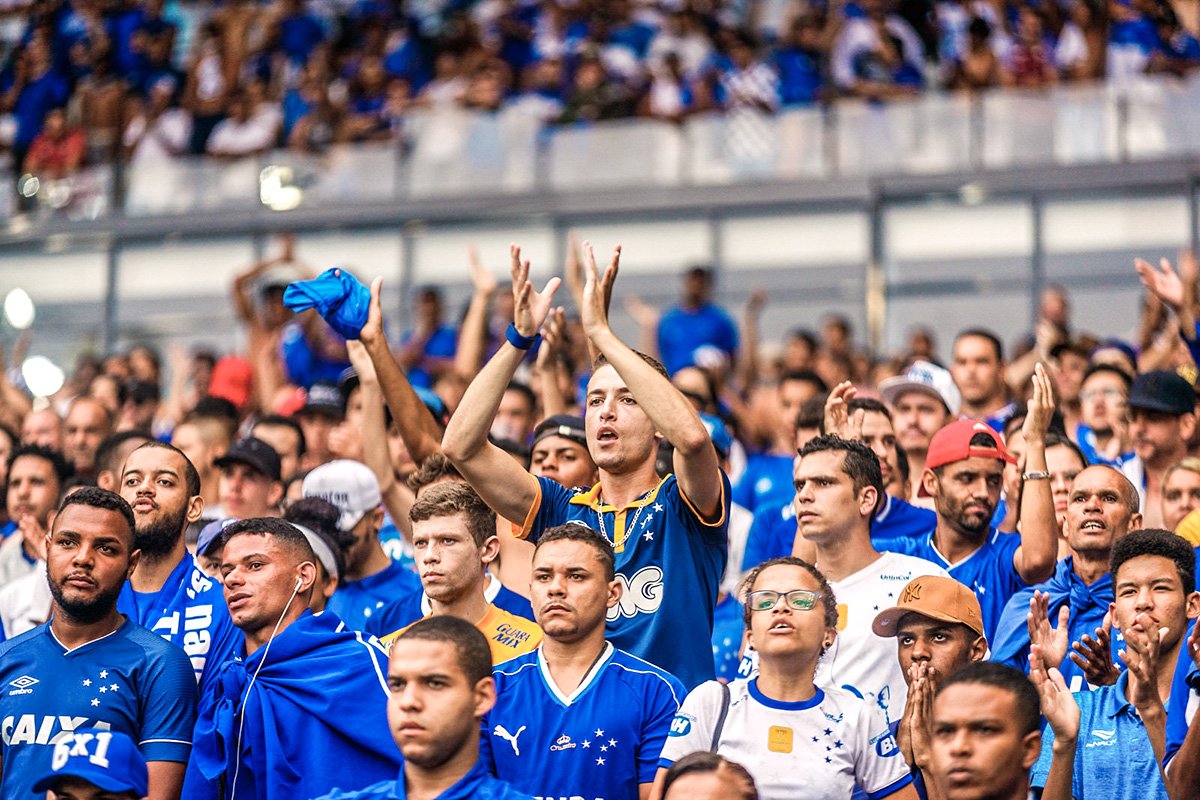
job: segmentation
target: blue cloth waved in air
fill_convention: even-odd
[[[358,339],[362,328],[366,324],[370,302],[370,290],[346,270],[339,268],[331,268],[314,279],[292,283],[286,287],[283,299],[285,306],[296,313],[315,307],[322,318],[339,334],[347,339]]]
[[[183,797],[188,800],[217,799],[220,785],[243,800],[290,797],[305,798],[394,778],[404,762],[391,736],[386,717],[386,654],[377,642],[350,630],[332,611],[316,615],[307,612],[272,641],[244,659],[229,660],[221,668],[212,691],[202,701],[195,732],[193,753],[185,778]]]

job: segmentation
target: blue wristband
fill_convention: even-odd
[[[529,337],[522,335],[516,328],[514,323],[510,323],[505,334],[506,339],[514,348],[525,351],[529,350],[541,339],[540,335],[536,335]]]

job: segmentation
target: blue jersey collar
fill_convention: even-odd
[[[805,701],[787,702],[771,699],[761,692],[757,684],[758,677],[749,680],[747,687],[750,696],[760,704],[772,709],[790,711],[804,710],[815,707],[823,702],[825,695],[822,689],[816,687],[814,696]]]
[[[469,800],[477,797],[487,784],[493,780],[481,761],[477,760],[471,770],[458,781],[437,796],[436,800]],[[406,782],[404,772],[402,768],[396,783],[394,795],[397,800],[407,800]]]

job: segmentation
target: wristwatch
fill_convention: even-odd
[[[1053,477],[1051,473],[1047,471],[1029,471],[1022,474],[1022,481],[1044,480],[1048,480]]]

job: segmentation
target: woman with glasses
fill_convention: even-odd
[[[750,678],[725,685],[715,681],[702,684],[688,695],[675,719],[661,757],[657,784],[660,788],[669,767],[689,753],[710,750],[746,766],[764,800],[822,800],[851,797],[856,787],[874,800],[885,798],[908,800],[917,798],[906,764],[879,708],[844,689],[816,686],[814,677],[818,663],[836,640],[838,620],[838,603],[825,577],[808,562],[790,557],[770,560],[751,571],[743,583],[749,645],[759,653],[759,672]]]

